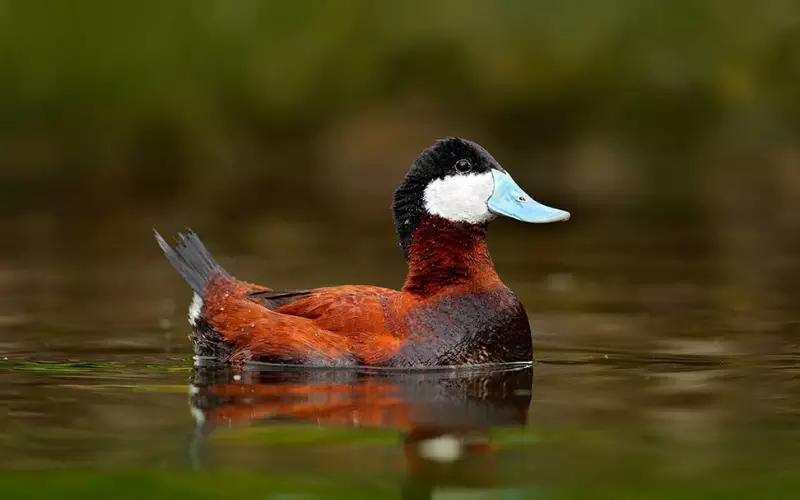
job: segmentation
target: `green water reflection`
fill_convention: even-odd
[[[621,354],[594,362],[581,355],[543,352],[535,368],[504,372],[417,374],[360,373],[351,371],[241,371],[201,369],[186,374],[184,365],[137,366],[133,364],[5,364],[1,374],[5,408],[0,465],[9,472],[0,476],[0,486],[14,498],[110,496],[121,498],[167,498],[190,494],[204,499],[256,494],[271,499],[293,494],[337,498],[438,498],[469,493],[484,498],[756,498],[793,498],[798,486],[798,416],[796,371],[781,361],[759,366],[711,357],[647,361]]]

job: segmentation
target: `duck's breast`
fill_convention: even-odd
[[[515,295],[504,285],[491,290],[476,292],[465,291],[446,294],[410,306],[404,311],[395,328],[401,329],[406,341],[393,360],[395,366],[433,366],[479,364],[524,361],[532,361],[532,344],[530,328],[525,310]]]

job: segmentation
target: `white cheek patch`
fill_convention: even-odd
[[[432,181],[426,188],[424,192],[424,206],[428,212],[454,222],[465,222],[475,224],[486,222],[494,218],[493,214],[489,211],[487,203],[494,189],[494,181],[490,172],[480,174],[454,175]]]

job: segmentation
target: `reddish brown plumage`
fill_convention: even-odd
[[[269,362],[326,365],[416,366],[433,362],[442,357],[439,345],[453,346],[460,341],[456,338],[442,338],[443,328],[446,334],[449,314],[444,318],[434,318],[426,311],[436,311],[443,302],[451,303],[456,299],[489,294],[487,309],[507,307],[514,296],[503,285],[495,271],[486,246],[485,227],[464,225],[437,219],[424,219],[416,233],[411,246],[408,277],[402,291],[372,286],[344,286],[314,289],[274,309],[267,308],[250,295],[253,291],[266,289],[222,275],[212,276],[204,293],[203,318],[232,348],[231,361],[261,360]],[[453,310],[464,305],[450,305]],[[412,343],[426,346],[418,349]]]
[[[251,285],[224,277],[218,277],[211,280],[206,291],[203,315],[211,326],[228,342],[232,343],[234,348],[232,360],[261,360],[275,362],[300,363],[327,365],[380,364],[396,350],[397,339],[386,332],[380,300],[396,292],[375,287],[360,287],[348,286],[318,289],[296,301],[273,311],[252,300],[247,294],[254,289]]]
[[[502,285],[488,251],[486,239],[487,225],[472,225],[464,223],[454,223],[438,217],[426,217],[420,223],[414,234],[409,251],[409,272],[402,292],[426,298],[445,292],[463,291],[478,292],[492,289]]]

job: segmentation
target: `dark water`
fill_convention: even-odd
[[[534,331],[536,359],[533,369],[425,374],[192,369],[185,318],[189,294],[150,240],[151,217],[133,216],[105,227],[59,229],[59,224],[30,220],[9,225],[0,263],[0,461],[3,498],[181,498],[320,498],[796,498],[800,488],[800,343],[798,260],[785,240],[742,237],[732,228],[687,227],[650,220],[620,224],[599,220],[534,230],[505,222],[493,226],[489,244],[501,275],[526,304]],[[288,223],[258,233],[217,227],[196,228],[233,274],[281,287],[300,287],[350,282],[397,286],[405,269],[389,228]]]

